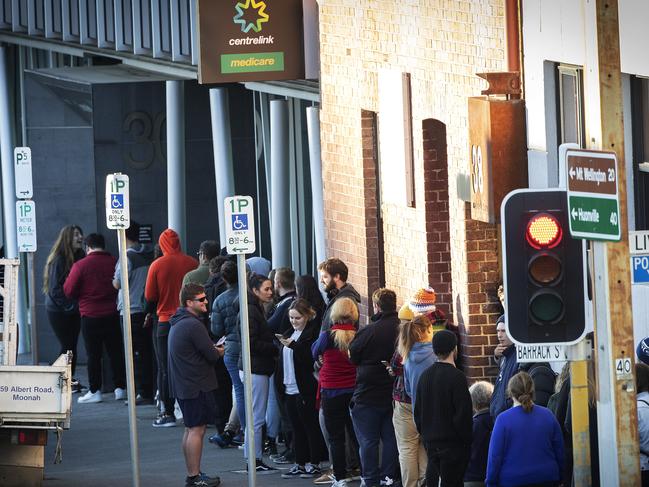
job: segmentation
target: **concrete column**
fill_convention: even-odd
[[[289,138],[288,123],[289,117],[287,100],[271,100],[270,105],[271,162],[271,191],[269,196],[271,213],[271,238],[272,264],[273,268],[284,266],[291,266],[290,216],[289,179]]]
[[[178,233],[183,250],[186,251],[186,200],[185,177],[185,126],[184,103],[184,81],[166,81],[166,116],[167,138],[167,176],[168,226]]]
[[[18,258],[16,234],[17,236],[15,206],[15,189],[13,157],[12,123],[9,94],[8,81],[7,77],[8,71],[7,48],[3,46],[0,49],[0,150],[2,186],[2,198],[3,208],[5,257],[10,258]]]
[[[323,186],[321,164],[320,128],[319,121],[319,108],[312,106],[306,108],[310,167],[313,221],[316,255],[316,263],[323,262],[326,258],[325,226],[323,202]]]
[[[226,244],[224,214],[224,199],[235,194],[234,176],[232,150],[228,96],[228,88],[214,88],[209,90],[210,94],[210,104],[214,158],[219,229],[220,246],[225,248]]]
[[[2,203],[4,227],[4,250],[6,258],[19,258],[17,242],[15,183],[13,156],[13,121],[11,108],[8,74],[13,72],[13,66],[9,65],[7,49],[3,45],[0,49],[0,161],[2,185]],[[18,343],[18,354],[26,353],[31,349],[25,298],[26,281],[23,273],[19,274],[16,308],[17,318],[20,339]]]

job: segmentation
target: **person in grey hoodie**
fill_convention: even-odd
[[[152,328],[145,326],[146,304],[144,293],[148,270],[153,258],[153,245],[139,243],[139,224],[132,220],[130,226],[125,232],[130,306],[130,310],[135,379],[137,396],[136,405],[153,404],[153,353]],[[112,283],[115,288],[119,290],[117,304],[117,308],[123,321],[124,318],[124,310],[121,273],[121,264],[119,260],[116,264]]]

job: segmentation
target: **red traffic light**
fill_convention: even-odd
[[[527,225],[526,234],[526,238],[529,244],[536,249],[549,248],[554,248],[561,242],[563,234],[561,226],[557,219],[553,216],[547,213],[540,213],[531,218]]]

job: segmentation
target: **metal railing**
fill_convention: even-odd
[[[61,42],[74,46],[98,48],[113,56],[126,53],[195,66],[198,62],[198,55],[196,19],[196,0],[0,0],[0,31],[11,32],[24,36]]]

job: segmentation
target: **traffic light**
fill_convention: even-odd
[[[583,240],[573,239],[570,234],[565,190],[534,190],[524,189],[510,192],[503,201],[501,212],[504,284],[508,334],[515,342],[523,344],[534,343],[573,343],[581,339],[585,333],[585,269]]]

